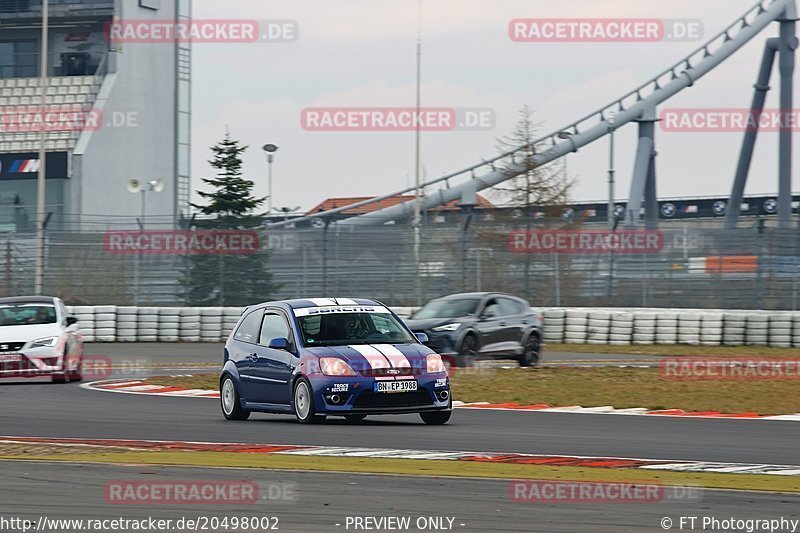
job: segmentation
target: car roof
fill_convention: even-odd
[[[373,306],[384,305],[377,301],[367,299],[347,298],[311,298],[307,299],[299,299],[265,302],[258,305],[282,305],[287,306],[292,309],[297,309],[313,307],[336,306],[350,306],[354,305],[363,306]]]
[[[17,297],[8,297],[0,298],[0,304],[28,303],[41,303],[54,304],[56,300],[52,297],[38,296],[21,296]]]
[[[446,295],[436,299],[449,299],[470,298],[468,297],[477,298],[484,298],[490,296],[504,296],[514,298],[518,298],[512,295],[504,293],[492,292],[473,292],[469,293],[461,293]]]

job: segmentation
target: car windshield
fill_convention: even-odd
[[[456,318],[465,316],[475,314],[480,300],[475,298],[465,298],[461,299],[441,299],[430,301],[413,316],[414,319],[446,318]]]
[[[57,317],[55,307],[51,305],[36,303],[19,303],[17,304],[0,304],[0,326],[12,326],[56,323]]]
[[[384,343],[392,344],[411,343],[416,341],[400,323],[390,313],[353,312],[349,313],[315,314],[297,317],[298,322],[304,345],[309,347],[318,346],[357,345],[363,344]]]

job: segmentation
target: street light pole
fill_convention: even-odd
[[[37,180],[36,242],[36,248],[34,282],[34,292],[38,295],[42,294],[43,288],[45,244],[45,230],[46,168],[46,129],[44,123],[46,112],[46,104],[48,73],[48,64],[49,12],[49,0],[43,0],[42,7],[41,55],[40,68],[40,114],[39,125],[40,129],[39,148],[39,166]]]
[[[267,213],[270,214],[273,209],[272,177],[273,175],[272,170],[272,166],[274,159],[274,153],[278,150],[278,146],[273,144],[267,144],[263,146],[263,150],[267,153],[268,171],[268,208]]]
[[[413,219],[412,223],[413,231],[413,252],[416,271],[415,282],[416,304],[418,308],[422,305],[421,262],[421,196],[420,167],[421,131],[418,118],[415,122],[415,187]],[[421,70],[422,52],[421,31],[422,9],[422,0],[418,1],[418,18],[416,52],[416,96],[415,109],[416,117],[420,116],[421,100]]]
[[[164,180],[160,179],[150,180],[143,185],[138,180],[134,179],[128,182],[127,190],[132,193],[141,195],[141,219],[137,220],[140,239],[146,228],[146,195],[147,191],[160,192],[164,190]],[[137,252],[134,258],[134,283],[133,306],[139,306],[140,279],[140,272],[141,252],[138,248],[137,242]]]
[[[608,211],[607,218],[610,229],[614,229],[615,216],[614,214],[615,206],[615,136],[614,115],[609,120],[611,127],[609,138],[610,139],[609,148],[609,159],[608,182]]]

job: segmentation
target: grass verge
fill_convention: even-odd
[[[800,380],[739,381],[725,380],[701,381],[683,381],[663,379],[659,368],[627,368],[603,367],[599,368],[565,368],[517,369],[475,368],[460,372],[457,370],[452,378],[453,399],[466,402],[517,403],[524,405],[546,404],[553,406],[580,405],[586,407],[611,406],[619,408],[680,409],[688,411],[718,411],[724,413],[792,414],[800,412]],[[199,374],[191,376],[150,378],[146,382],[159,385],[216,390],[218,386],[218,374]]]

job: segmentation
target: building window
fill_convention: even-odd
[[[38,66],[39,56],[36,41],[13,41],[9,42],[0,42],[0,78],[34,77],[38,75]]]

